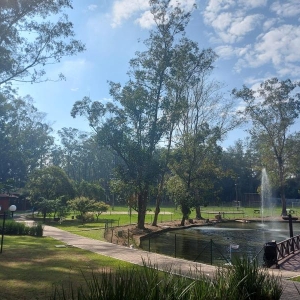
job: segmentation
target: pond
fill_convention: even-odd
[[[238,222],[229,222],[227,223],[217,223],[214,225],[193,227],[186,229],[181,229],[167,232],[155,235],[148,239],[141,241],[141,246],[144,250],[164,254],[175,257],[182,258],[189,260],[217,265],[221,265],[228,262],[236,257],[247,257],[251,259],[257,257],[260,264],[263,264],[263,250],[264,244],[273,240],[279,242],[289,238],[289,226],[288,222],[267,222],[263,224],[259,222],[242,223]],[[300,223],[293,223],[294,236],[300,234]]]

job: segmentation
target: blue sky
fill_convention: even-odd
[[[73,0],[73,10],[68,10],[69,19],[73,22],[77,38],[83,41],[86,45],[87,50],[78,56],[65,58],[59,64],[48,66],[46,70],[48,77],[55,78],[61,71],[68,80],[60,82],[50,82],[35,84],[19,83],[15,85],[19,90],[20,95],[31,95],[37,108],[47,114],[47,118],[56,132],[63,127],[73,127],[83,130],[89,131],[87,122],[82,119],[74,119],[69,115],[75,101],[80,100],[85,96],[90,96],[92,100],[107,101],[109,97],[107,80],[123,83],[127,81],[128,61],[133,58],[135,52],[143,47],[142,41],[148,37],[149,31],[153,25],[147,0]],[[196,2],[198,9],[193,11],[192,18],[187,30],[187,36],[199,43],[200,48],[212,47],[219,56],[212,76],[225,85],[223,92],[229,97],[232,88],[241,88],[243,84],[253,88],[266,79],[274,76],[284,79],[300,80],[300,0],[275,1],[271,0],[180,0],[181,4],[185,9],[190,9]],[[229,135],[225,145],[231,144],[243,134],[241,129]],[[297,125],[299,131],[299,121]]]

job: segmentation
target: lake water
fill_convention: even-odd
[[[225,263],[236,257],[242,257],[246,256],[252,259],[257,256],[259,263],[263,263],[263,248],[266,243],[275,240],[279,242],[289,238],[289,226],[288,222],[267,222],[263,224],[259,222],[242,223],[238,222],[232,222],[228,223],[218,223],[212,226],[202,226],[176,230],[167,232],[152,236],[150,240],[142,240],[141,247],[145,250],[154,252],[205,263],[212,263],[216,265],[220,265]],[[300,223],[293,223],[294,236],[300,234]],[[238,249],[235,249],[229,245],[239,245]]]

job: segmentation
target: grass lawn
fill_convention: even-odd
[[[137,215],[134,211],[130,217],[127,206],[115,206],[113,211],[112,208],[105,214],[100,215],[98,223],[97,221],[89,223],[83,225],[80,221],[70,218],[76,214],[74,213],[69,214],[66,219],[61,224],[53,221],[51,216],[46,219],[46,224],[57,227],[64,230],[86,237],[104,241],[104,236],[105,220],[113,220],[113,222],[109,221],[108,226],[111,227],[120,226],[137,223]],[[209,206],[205,207],[201,207],[202,214],[202,218],[213,219],[218,212],[225,212],[224,216],[226,219],[249,218],[261,218],[260,214],[254,213],[254,209],[260,209],[259,207],[255,208],[244,208],[242,207],[238,209],[236,207],[228,206]],[[175,209],[172,205],[168,207],[162,207],[158,219],[159,223],[163,222],[176,221],[180,222],[182,216],[179,208]],[[282,208],[278,207],[277,208],[264,210],[264,216],[280,216]],[[155,207],[150,207],[150,209],[146,216],[145,223],[147,224],[151,224],[153,220]],[[190,217],[195,218],[195,211],[192,211]],[[42,217],[40,215],[36,220],[42,221]]]
[[[54,284],[67,286],[70,282],[74,285],[83,283],[84,279],[82,273],[89,277],[93,271],[110,270],[115,270],[119,268],[128,268],[132,266],[131,264],[80,249],[70,247],[66,248],[60,248],[55,246],[63,244],[51,238],[38,238],[26,236],[4,236],[3,252],[0,256],[0,272],[1,300],[10,299],[46,299],[50,294]]]

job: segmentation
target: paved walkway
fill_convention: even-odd
[[[175,273],[182,274],[190,274],[191,271],[197,271],[212,277],[216,269],[215,266],[189,261],[187,260],[174,258],[159,254],[131,248],[87,238],[61,230],[57,228],[49,226],[44,226],[44,236],[48,236],[58,240],[68,245],[70,245],[96,253],[138,265],[143,265],[143,262],[151,262],[151,264],[156,266],[159,270],[171,270]],[[284,280],[284,291],[281,299],[286,300],[300,299],[300,283],[295,283],[286,279],[297,276],[300,276],[300,254],[298,254],[296,259],[299,259],[297,267],[295,265],[289,269],[292,260],[288,260],[281,264],[281,269],[269,269],[270,273],[281,276]]]

